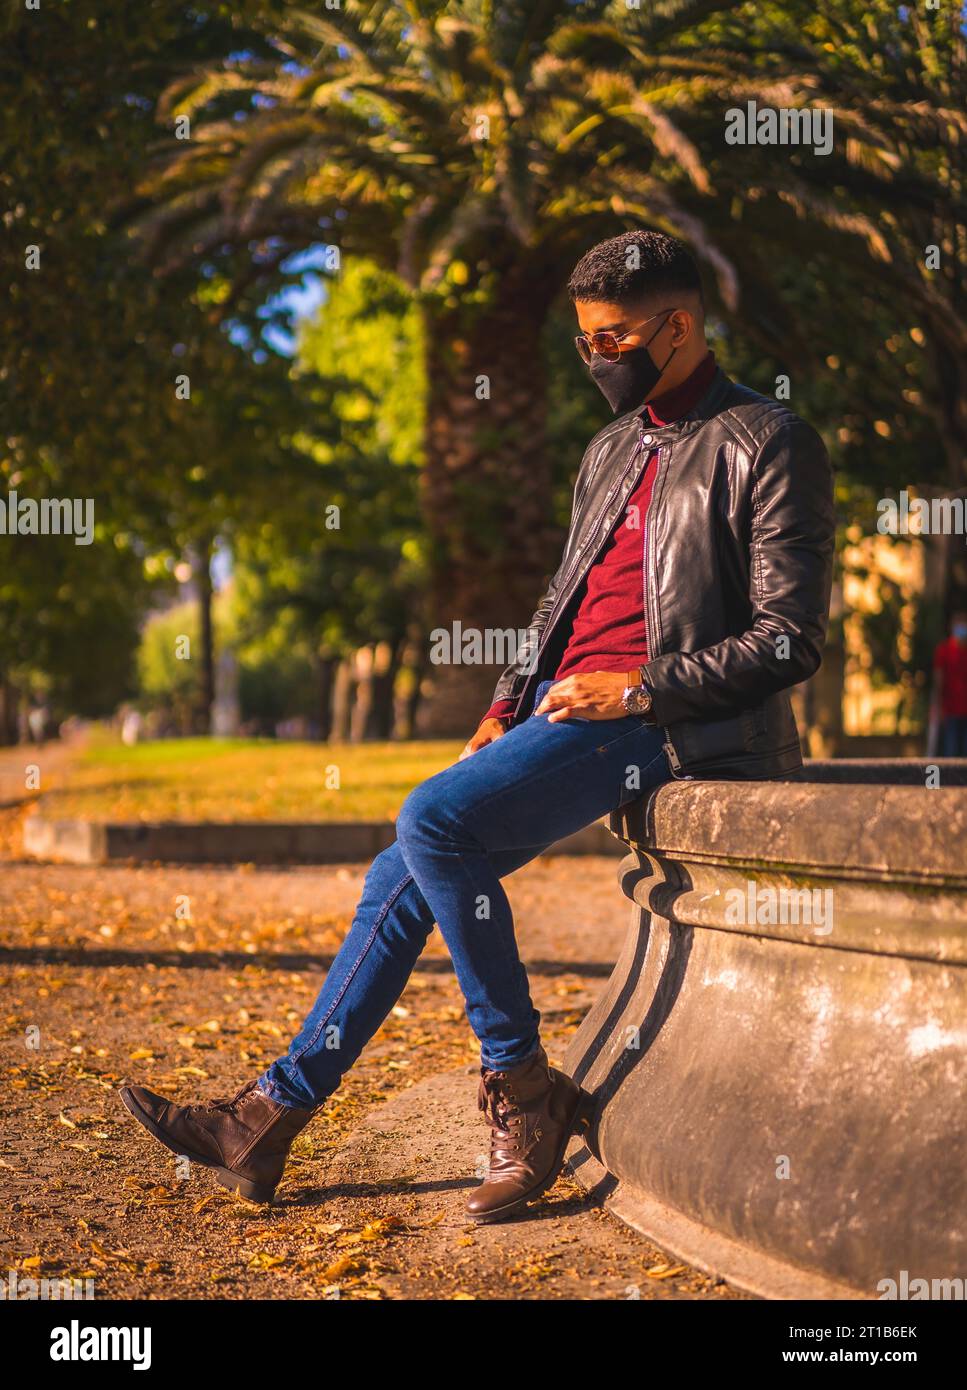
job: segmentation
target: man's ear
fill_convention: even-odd
[[[684,308],[675,310],[669,317],[668,322],[672,331],[671,346],[680,347],[696,333],[696,322],[694,314]]]

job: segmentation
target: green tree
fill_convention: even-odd
[[[255,55],[269,51],[247,20],[272,16],[273,3],[148,3],[135,9],[119,0],[68,0],[33,11],[7,0],[0,12],[0,86],[6,95],[0,186],[7,291],[0,314],[0,395],[5,425],[0,452],[0,482],[28,496],[92,497],[104,546],[74,554],[56,546],[43,551],[55,574],[24,563],[15,545],[0,536],[0,587],[6,595],[7,631],[34,635],[16,644],[16,677],[10,640],[0,655],[0,678],[10,689],[63,671],[56,653],[39,642],[38,631],[57,628],[60,615],[47,607],[66,598],[81,612],[88,592],[108,601],[96,559],[116,551],[129,561],[117,579],[135,627],[145,588],[137,564],[190,555],[196,567],[202,628],[200,659],[194,662],[196,727],[206,729],[214,677],[209,562],[215,537],[265,515],[306,458],[291,446],[292,434],[305,424],[287,359],[254,348],[231,320],[231,283],[217,266],[192,264],[161,277],[132,254],[130,236],[111,216],[128,199],[159,137],[154,113],[162,92],[176,76],[238,48]],[[76,677],[112,691],[123,662],[106,660],[100,672],[79,656]],[[103,652],[87,635],[89,656]],[[261,253],[246,247],[246,262]]]
[[[168,264],[271,236],[276,265],[286,252],[322,241],[395,270],[415,294],[424,320],[427,390],[423,507],[432,548],[433,622],[497,626],[526,622],[555,550],[548,503],[553,469],[547,442],[547,381],[539,344],[559,286],[579,253],[598,238],[642,222],[685,235],[711,270],[721,311],[766,345],[807,339],[791,330],[770,267],[818,238],[878,285],[888,284],[920,309],[938,359],[959,341],[953,262],[962,242],[962,207],[950,156],[960,129],[949,68],[959,42],[954,13],[928,20],[881,0],[800,0],[788,5],[686,0],[644,6],[563,0],[534,5],[348,0],[344,9],[311,13],[291,5],[263,27],[270,54],[206,65],[170,86],[158,110],[163,121],[191,113],[196,138],[169,152],[140,188],[155,206],[145,224],[149,255]],[[733,102],[758,99],[765,104],[832,105],[841,137],[832,156],[725,145],[722,115]],[[462,730],[493,674],[454,666],[439,680],[433,723],[441,731]],[[948,429],[960,430],[960,394],[943,386],[937,408]],[[939,242],[945,259],[941,277],[923,265],[925,237]]]
[[[357,262],[331,288],[329,299],[299,335],[297,378],[327,427],[306,429],[295,437],[313,470],[287,486],[285,500],[263,523],[240,534],[236,550],[240,627],[258,641],[269,641],[275,628],[299,635],[306,644],[317,680],[318,702],[314,714],[324,737],[330,732],[337,670],[359,648],[383,646],[389,657],[381,673],[371,732],[390,733],[394,676],[408,654],[418,664],[414,625],[426,581],[426,548],[421,531],[418,495],[423,439],[422,420],[424,389],[420,316],[397,278],[370,263]]]
[[[163,727],[183,735],[192,732],[198,683],[194,668],[201,647],[199,611],[196,605],[184,601],[149,618],[144,625],[137,654],[137,666],[140,703],[161,716]]]
[[[25,699],[42,696],[56,721],[70,714],[102,718],[135,690],[134,656],[138,641],[138,616],[157,588],[146,579],[142,559],[125,536],[108,534],[97,522],[96,510],[92,544],[77,545],[72,535],[8,535],[0,537],[3,559],[0,569],[0,698],[0,743],[18,740],[18,711]]]

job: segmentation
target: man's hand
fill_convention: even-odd
[[[601,720],[627,717],[627,712],[621,702],[625,687],[640,684],[640,673],[636,670],[630,673],[608,673],[600,672],[574,675],[563,679],[548,690],[534,714],[538,715],[549,712],[548,722],[558,722],[573,717]]]
[[[488,744],[501,737],[506,731],[500,719],[496,718],[488,718],[483,720],[472,737],[467,743],[459,756],[458,761],[464,759]]]

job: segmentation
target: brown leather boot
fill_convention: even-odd
[[[543,1046],[535,1055],[516,1067],[502,1072],[482,1069],[477,1102],[491,1127],[491,1148],[488,1175],[467,1201],[467,1213],[478,1223],[496,1221],[519,1212],[554,1183],[560,1171],[570,1134],[587,1120],[590,1099],[569,1076],[549,1066]]]
[[[269,1099],[253,1081],[246,1084],[233,1098],[182,1107],[138,1085],[120,1088],[120,1096],[125,1106],[149,1133],[172,1152],[213,1169],[218,1182],[253,1202],[272,1202],[291,1144],[317,1110],[288,1107]]]

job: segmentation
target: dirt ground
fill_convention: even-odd
[[[16,810],[6,810],[0,877],[0,1049],[4,1117],[0,1154],[0,1277],[93,1278],[95,1297],[186,1298],[742,1298],[736,1290],[678,1262],[589,1203],[565,1177],[524,1221],[476,1229],[463,1218],[462,1206],[488,1143],[486,1129],[475,1109],[477,1051],[441,938],[435,933],[401,1001],[321,1114],[298,1140],[275,1206],[256,1207],[225,1192],[196,1164],[182,1180],[175,1162],[134,1123],[116,1097],[119,1085],[132,1079],[181,1101],[231,1094],[283,1050],[311,1002],[346,930],[362,884],[364,865],[303,869],[40,866],[17,859]],[[616,886],[616,858],[541,859],[507,881],[549,1054],[557,1061],[612,965],[626,925]]]

